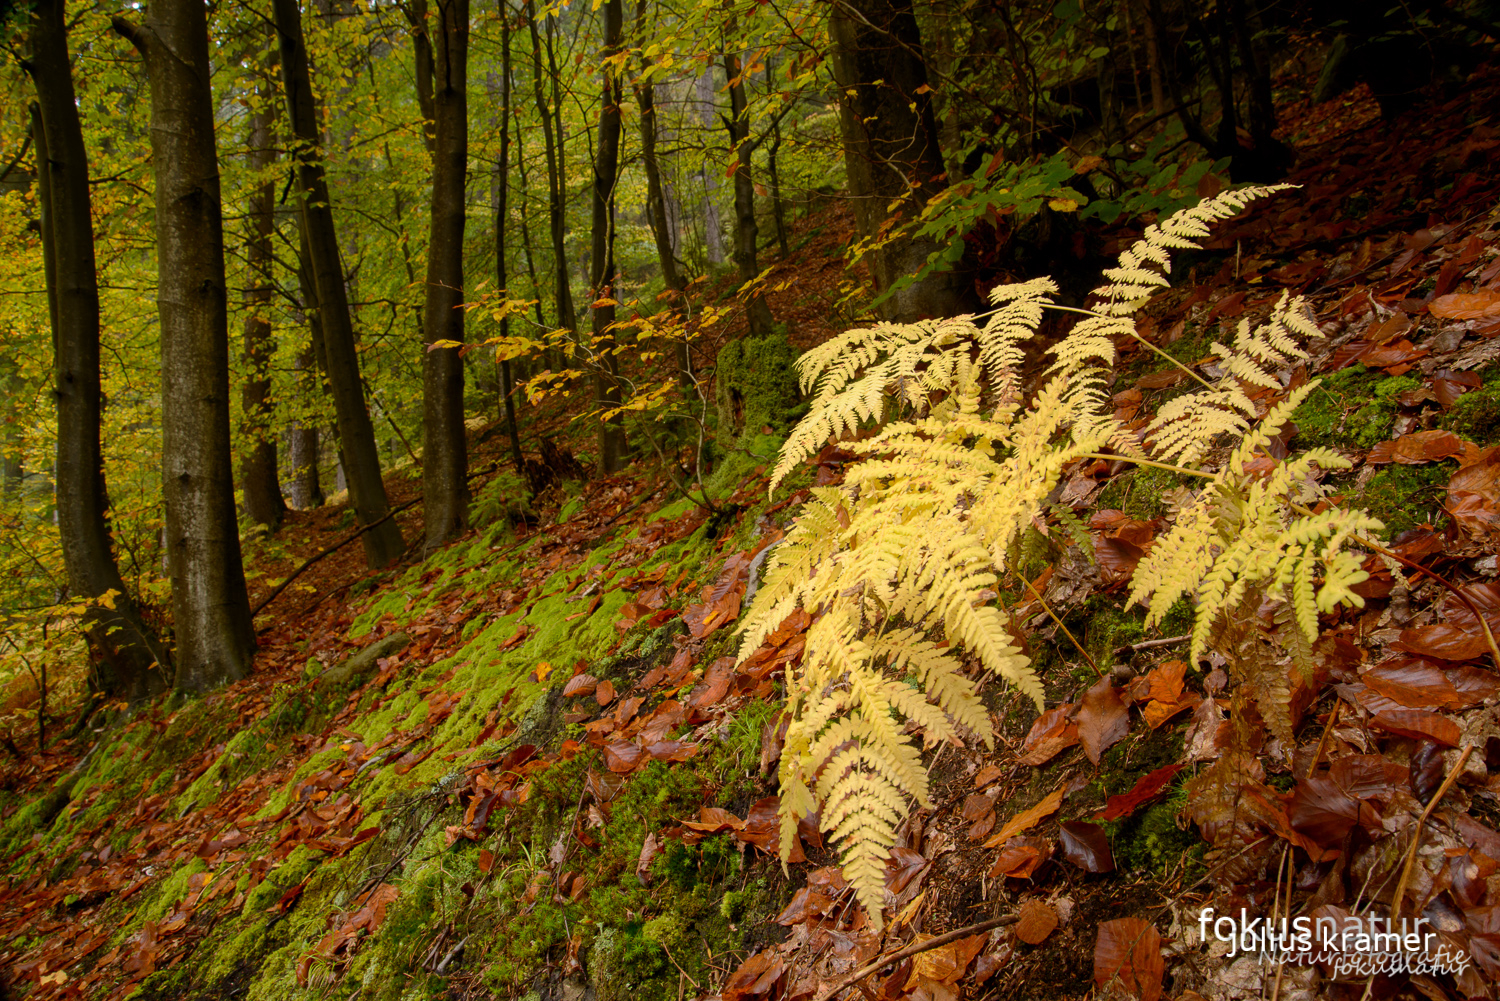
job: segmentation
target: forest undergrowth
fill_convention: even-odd
[[[905,821],[887,873],[883,928],[852,902],[832,845],[808,822],[786,871],[776,859],[780,673],[802,655],[808,616],[790,616],[749,659],[736,664],[735,623],[808,488],[840,483],[852,455],[831,444],[766,496],[783,427],[753,428],[721,452],[703,485],[714,510],[685,498],[645,460],[617,477],[558,486],[529,504],[487,423],[474,428],[474,530],[425,559],[368,577],[351,546],[313,565],[260,611],[255,675],[205,698],[103,709],[77,733],[38,748],[34,731],[4,731],[0,969],[9,995],[31,998],[523,997],[824,1001],[884,956],[856,989],[868,998],[1138,998],[1487,997],[1500,977],[1500,683],[1489,633],[1500,626],[1500,213],[1499,72],[1489,68],[1459,98],[1383,122],[1367,93],[1283,114],[1284,138],[1298,147],[1300,188],[1219,227],[1144,310],[1140,335],[1195,373],[1217,376],[1210,345],[1242,320],[1263,318],[1285,290],[1307,297],[1325,338],[1282,386],[1324,378],[1266,468],[1292,447],[1331,446],[1354,463],[1337,481],[1346,501],[1383,519],[1393,558],[1368,557],[1363,609],[1322,616],[1313,678],[1289,672],[1292,741],[1273,737],[1224,658],[1186,664],[1187,607],[1147,631],[1142,609],[1123,607],[1133,568],[1170,524],[1185,485],[1170,473],[1093,459],[1069,467],[1058,499],[1078,520],[1038,522],[1020,543],[1021,570],[999,596],[1044,685],[1046,709],[990,680],[980,689],[1001,740],[994,753],[955,739],[926,748],[935,804]],[[1203,908],[1260,915],[1424,915],[1466,970],[1373,978],[1323,965],[1265,964],[1202,935]],[[843,273],[831,252],[849,225],[831,210],[779,268],[804,283],[772,293],[777,315],[801,316],[793,341],[803,348],[831,336]],[[333,507],[293,515],[279,536],[249,541],[256,605],[300,563],[350,535],[352,519]],[[1128,339],[1111,390],[1117,419],[1143,428],[1189,376]],[[569,417],[555,402],[522,438],[566,437]],[[418,495],[417,482],[395,472],[387,483],[395,506]],[[1102,233],[1112,252],[1136,234]]]

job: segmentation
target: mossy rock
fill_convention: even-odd
[[[716,401],[720,437],[737,437],[748,432],[757,434],[765,425],[782,431],[793,423],[793,411],[801,400],[794,365],[799,354],[789,343],[784,333],[776,333],[762,338],[747,337],[729,342],[719,352],[716,368]]]

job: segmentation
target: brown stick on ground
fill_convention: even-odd
[[[849,975],[817,997],[817,1001],[827,1001],[839,992],[887,966],[923,952],[940,947],[956,940],[1014,923],[1018,920],[1018,916],[1013,914],[994,918],[945,933],[912,945],[881,958]]]

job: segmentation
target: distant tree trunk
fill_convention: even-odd
[[[600,410],[618,407],[622,401],[616,352],[615,320],[614,189],[617,182],[623,93],[620,75],[609,61],[620,51],[623,39],[623,19],[622,0],[605,0],[603,7],[604,21],[602,94],[592,196],[591,267],[592,329],[596,362],[594,378],[595,401]],[[601,422],[599,430],[599,470],[602,476],[617,472],[625,463],[627,444],[619,415]]]
[[[724,260],[722,225],[717,200],[718,185],[717,172],[705,165],[700,170],[704,191],[704,239],[706,260],[711,264],[722,264]],[[712,69],[707,69],[695,80],[696,98],[702,112],[702,120],[705,127],[713,127],[716,121],[714,75]]]
[[[888,206],[898,201],[897,221],[911,221],[943,185],[938,179],[944,172],[918,27],[910,0],[851,0],[834,6],[830,19],[834,76],[840,92],[840,126],[845,148],[846,176],[859,235],[869,240],[890,230]],[[883,303],[887,318],[897,322],[961,313],[973,294],[956,274],[941,271],[907,287]],[[899,235],[867,254],[876,288],[884,293],[897,279],[918,271],[937,247],[931,240]]]
[[[1147,67],[1151,90],[1153,111],[1155,115],[1166,115],[1167,108],[1163,77],[1162,60],[1155,20],[1148,9],[1144,13],[1143,24],[1146,43],[1145,47]],[[1128,0],[1133,4],[1135,0]]]
[[[530,200],[529,176],[524,153],[522,122],[520,116],[512,116],[515,124],[516,161],[521,182],[522,201],[521,224],[522,247],[526,260],[528,278],[532,291],[533,305],[537,326],[542,329],[546,327],[542,303],[543,291],[540,286],[536,265],[536,259],[532,244],[528,213],[526,208]]]
[[[768,151],[768,170],[770,177],[770,190],[772,201],[773,215],[779,252],[782,259],[788,258],[790,254],[784,204],[782,197],[777,158],[782,138],[778,118],[773,124],[773,142]]]
[[[288,109],[296,141],[297,179],[300,190],[299,219],[309,247],[327,363],[326,370],[336,409],[339,441],[349,481],[349,499],[360,525],[375,526],[361,536],[367,561],[372,568],[384,567],[399,558],[404,548],[399,527],[389,512],[372,424],[359,371],[355,341],[326,181],[318,148],[319,137],[297,0],[272,0]]]
[[[248,234],[246,256],[250,285],[246,298],[246,317],[243,330],[243,357],[249,374],[242,388],[242,414],[245,449],[241,458],[240,475],[245,513],[249,519],[274,531],[280,527],[286,508],[279,482],[276,443],[271,431],[275,409],[270,402],[270,362],[273,349],[271,325],[268,316],[272,295],[271,277],[273,216],[275,198],[274,181],[268,174],[275,157],[271,134],[271,87],[262,79],[257,86],[257,109],[251,116],[247,165],[252,175],[264,177],[252,190],[247,215]]]
[[[427,26],[428,8],[427,0],[411,0],[402,6],[412,30],[413,43],[415,86],[418,102],[418,106],[423,118],[423,137],[429,156],[436,153],[436,112],[434,96],[434,59],[433,48]]]
[[[672,220],[668,212],[657,152],[657,117],[655,108],[654,85],[646,76],[646,81],[634,88],[640,115],[640,130],[642,138],[642,157],[648,184],[648,209],[659,263],[665,284],[671,295],[670,303],[673,311],[684,312],[686,307],[686,281],[678,267],[674,248]],[[678,344],[679,378],[684,387],[691,386],[693,380],[689,345],[685,339]]]
[[[731,102],[731,114],[726,124],[738,162],[734,175],[734,199],[736,216],[734,257],[742,286],[751,282],[759,275],[757,247],[758,241],[758,227],[755,215],[755,196],[752,174],[752,160],[755,144],[751,142],[747,101],[741,61],[737,54],[724,54],[723,61]],[[764,337],[772,332],[774,320],[762,292],[757,289],[748,292],[746,302],[749,332],[752,337]]]
[[[85,628],[95,662],[97,685],[103,692],[135,700],[166,689],[171,662],[164,646],[144,624],[134,601],[127,591],[112,551],[100,434],[102,411],[98,291],[87,158],[71,75],[62,0],[39,0],[33,10],[31,29],[32,60],[25,65],[36,83],[38,102],[32,109],[44,262],[53,335],[57,438],[55,474],[58,528],[69,589],[77,598],[94,599],[114,590],[113,608],[92,604],[85,615]]]
[[[533,51],[533,75],[536,105],[542,122],[549,189],[549,228],[555,264],[554,269],[556,314],[559,327],[576,332],[577,322],[569,284],[569,271],[564,244],[565,232],[565,180],[562,170],[562,135],[554,133],[555,117],[545,95],[542,62],[543,46],[537,29],[535,0],[527,0],[527,12]],[[548,51],[556,102],[557,72],[550,45],[551,24],[549,19],[548,30],[549,34]]]
[[[458,347],[437,345],[462,343],[465,338],[463,300],[463,247],[465,224],[465,187],[468,149],[467,108],[467,74],[470,0],[436,0],[437,25],[434,61],[435,151],[433,155],[431,219],[426,284],[423,363],[424,393],[423,485],[426,545],[429,551],[463,534],[468,528],[467,456],[464,417],[464,370]]]
[[[501,141],[496,176],[495,218],[494,227],[496,252],[496,287],[499,294],[509,296],[509,287],[506,233],[508,220],[508,175],[510,163],[510,124],[512,117],[513,87],[511,59],[512,25],[508,0],[502,0],[502,88],[500,104],[500,127]],[[524,476],[525,469],[518,431],[511,362],[508,357],[499,360],[499,389],[516,472]],[[508,339],[510,330],[509,314],[504,314],[501,319],[500,336]]]
[[[308,340],[296,357],[294,364],[299,395],[304,400],[314,399],[327,391],[322,375],[323,369],[322,332],[315,285],[305,235],[299,231],[298,280],[301,306],[300,317],[307,324]],[[303,510],[323,506],[326,499],[320,480],[320,432],[317,422],[299,422],[293,423],[289,433],[289,458],[292,469],[292,498],[295,506]]]
[[[227,307],[219,178],[210,77],[206,8],[200,0],[153,0],[142,26],[115,17],[113,24],[143,55],[150,79],[161,339],[164,500],[167,550],[177,651],[176,688],[199,692],[249,675],[256,646],[245,584],[235,514],[230,444]]]

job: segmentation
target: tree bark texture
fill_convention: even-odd
[[[464,533],[468,527],[467,459],[464,417],[464,370],[458,347],[436,346],[438,342],[464,341],[463,278],[463,245],[465,225],[465,186],[468,148],[467,113],[467,69],[469,26],[469,0],[436,0],[434,62],[435,145],[424,321],[423,385],[424,413],[423,483],[426,547],[430,550]]]
[[[752,173],[752,158],[755,147],[750,138],[748,107],[741,60],[736,54],[724,54],[723,61],[731,102],[731,114],[726,124],[737,159],[737,167],[734,173],[734,197],[735,211],[734,258],[742,286],[752,282],[759,274],[757,249],[758,229],[755,214],[755,196]],[[761,290],[755,289],[746,293],[746,309],[750,336],[758,338],[772,334],[774,320]]]
[[[33,110],[33,138],[36,152],[45,272],[53,334],[57,441],[55,476],[59,532],[69,590],[78,598],[96,598],[115,591],[114,609],[94,604],[85,615],[85,627],[97,668],[96,682],[102,691],[134,700],[167,688],[171,661],[164,647],[143,622],[115,561],[107,519],[108,508],[100,435],[103,406],[100,355],[99,297],[93,237],[87,158],[75,97],[65,30],[64,0],[40,0],[34,8],[31,29],[32,61],[27,65],[37,88],[38,101]]]
[[[910,0],[839,0],[830,14],[834,76],[839,89],[840,127],[845,149],[846,172],[858,233],[869,240],[888,230],[893,201],[898,221],[911,220],[941,188],[944,170],[918,27]],[[888,298],[883,306],[889,320],[906,323],[922,317],[947,316],[962,311],[972,293],[957,274],[940,271]],[[918,271],[937,247],[932,240],[898,236],[866,254],[876,287],[884,293],[899,278]]]
[[[239,468],[244,510],[249,519],[274,531],[280,527],[286,510],[279,482],[276,441],[273,429],[274,409],[270,401],[270,362],[274,347],[269,317],[273,292],[271,277],[273,217],[276,185],[269,172],[275,158],[271,130],[273,92],[268,81],[262,80],[257,87],[257,105],[250,122],[248,165],[251,174],[265,177],[251,192],[247,215],[246,263],[251,284],[246,294],[246,317],[243,330],[243,357],[247,373],[241,396],[244,446]]]
[[[596,361],[594,379],[596,406],[602,409],[619,407],[622,399],[619,381],[615,324],[614,193],[618,170],[623,90],[618,70],[609,61],[619,52],[623,37],[622,0],[604,0],[604,32],[602,92],[591,211],[591,258],[592,331]],[[604,476],[618,471],[624,464],[627,445],[619,416],[601,422],[599,430],[599,470]]]
[[[389,511],[372,424],[361,381],[352,324],[329,196],[318,146],[319,133],[297,0],[273,0],[286,100],[296,142],[297,182],[301,196],[299,218],[312,265],[329,384],[334,398],[340,447],[349,481],[349,499],[360,525],[373,526],[361,536],[367,561],[373,569],[386,566],[401,556],[404,546],[396,520],[384,517]]]
[[[143,55],[150,79],[158,270],[158,306],[161,328],[164,510],[176,645],[176,688],[199,692],[249,676],[255,645],[236,522],[230,442],[227,307],[219,173],[215,140],[206,10],[201,0],[154,0],[141,26],[115,18],[114,25]]]
[[[403,7],[412,30],[415,84],[419,108],[423,117],[423,136],[429,155],[434,154],[436,149],[436,112],[434,100],[434,59],[433,48],[428,28],[428,0],[411,0]]]

